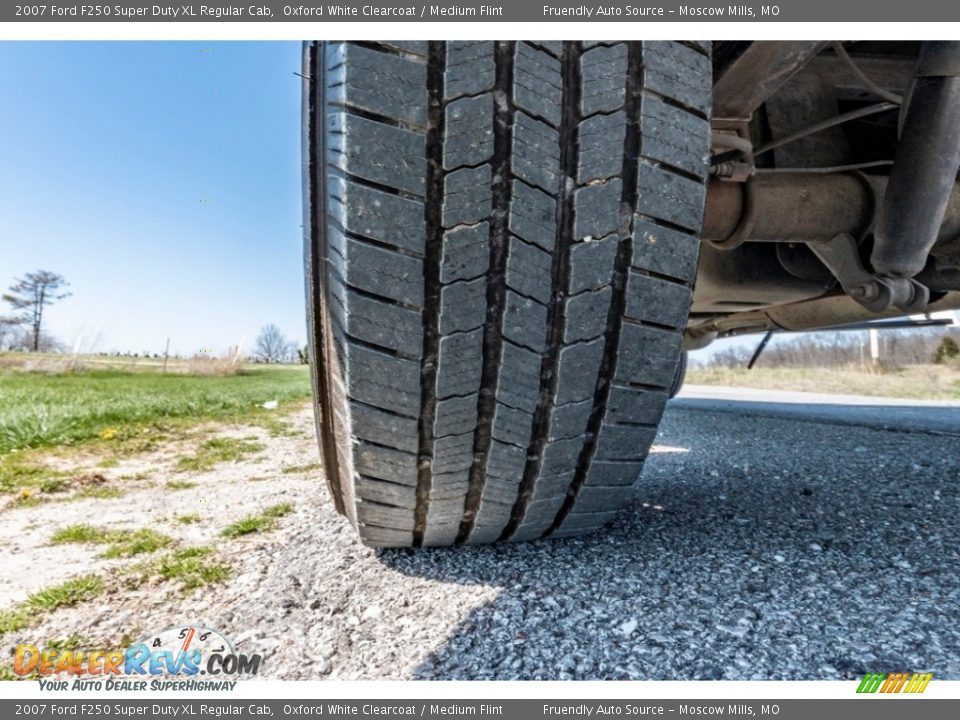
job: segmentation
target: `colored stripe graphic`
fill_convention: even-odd
[[[878,673],[866,673],[856,691],[863,694],[879,693],[884,694],[907,693],[914,694],[923,693],[933,676],[932,673],[892,673],[888,674]]]

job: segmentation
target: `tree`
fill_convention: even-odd
[[[5,345],[11,349],[16,343],[19,328],[23,323],[22,318],[18,317],[4,316],[0,316],[0,350],[3,350]]]
[[[264,362],[275,363],[283,362],[289,358],[292,345],[275,324],[268,324],[262,328],[255,341],[255,355]]]
[[[960,355],[960,346],[951,336],[944,336],[941,341],[935,352],[934,363],[939,364],[946,364]]]
[[[16,279],[14,284],[9,289],[9,293],[2,296],[3,301],[7,302],[16,311],[21,311],[20,319],[31,326],[30,348],[34,351],[38,351],[41,340],[41,329],[44,309],[55,302],[70,296],[69,292],[60,292],[61,289],[70,285],[63,276],[44,270],[39,270]]]

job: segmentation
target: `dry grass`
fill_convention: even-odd
[[[889,371],[865,369],[855,366],[835,368],[755,368],[751,370],[714,367],[710,368],[688,368],[685,383],[767,389],[932,400],[960,400],[960,368],[940,365],[916,365]]]

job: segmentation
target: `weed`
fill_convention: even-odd
[[[246,516],[225,527],[221,533],[224,537],[234,538],[257,532],[265,532],[271,530],[275,527],[275,520],[290,513],[293,508],[289,503],[282,503],[265,508],[261,514]]]
[[[201,522],[201,516],[198,514],[183,514],[185,515],[180,515],[175,518],[178,523],[183,524],[195,524]]]
[[[96,575],[85,575],[65,581],[59,585],[43,589],[29,596],[28,599],[5,611],[0,611],[0,635],[21,630],[34,624],[42,615],[62,607],[71,606],[98,596],[105,590],[105,584],[102,578]]]
[[[191,489],[197,486],[197,483],[188,481],[172,480],[166,483],[165,487],[170,490],[174,491]]]
[[[196,455],[180,457],[175,468],[179,471],[205,471],[222,462],[233,462],[243,459],[246,455],[264,450],[265,446],[260,443],[247,439],[223,438],[214,438],[201,444]]]
[[[158,559],[152,566],[152,571],[165,580],[179,580],[182,590],[190,590],[213,583],[222,582],[229,578],[231,574],[231,567],[224,563],[212,562],[208,559],[212,549],[204,547],[188,547],[165,555]]]
[[[284,474],[303,474],[315,472],[321,468],[321,463],[311,463],[307,464],[283,467],[281,472]]]
[[[147,528],[134,531],[124,530],[112,530],[85,524],[79,524],[62,528],[54,533],[50,541],[54,544],[93,544],[108,545],[107,549],[100,556],[104,558],[118,558],[153,552],[171,546],[176,542],[169,537]]]

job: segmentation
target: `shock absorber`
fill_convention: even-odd
[[[901,115],[901,135],[889,181],[878,213],[871,264],[878,275],[896,279],[910,279],[921,271],[937,238],[960,165],[960,42],[932,41],[923,44],[916,69],[912,88]]]

